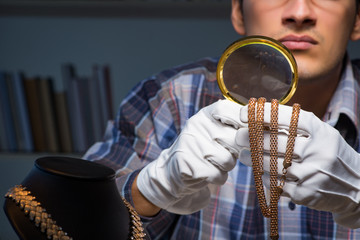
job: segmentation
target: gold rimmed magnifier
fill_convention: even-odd
[[[270,38],[262,36],[249,36],[241,39],[233,43],[227,47],[220,59],[217,68],[217,81],[224,97],[241,104],[246,105],[251,97],[257,98],[264,97],[267,99],[277,99],[282,104],[288,102],[295,92],[297,86],[298,78],[297,67],[295,59],[291,53],[282,43]]]

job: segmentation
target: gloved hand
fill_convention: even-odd
[[[283,195],[289,197],[295,203],[303,205],[313,209],[332,212],[335,221],[340,224],[352,228],[356,228],[360,227],[360,210],[359,206],[360,198],[360,157],[358,153],[349,146],[341,136],[337,130],[319,119],[312,113],[301,110],[299,117],[297,136],[295,141],[293,163],[288,169],[284,188]],[[279,105],[279,122],[278,151],[279,155],[278,166],[279,175],[281,175],[283,158],[285,152],[289,126],[292,112],[292,107]],[[270,160],[269,153],[270,132],[264,134],[264,170],[266,172],[264,181],[268,181],[269,173]],[[237,132],[236,141],[239,146],[244,149],[249,149],[248,129],[242,128]],[[269,126],[270,122],[270,111],[271,107],[270,103],[265,103],[264,124]],[[248,122],[247,107],[244,107],[241,111],[240,120],[245,124]],[[241,154],[240,161],[249,166],[251,165],[251,160],[248,154]]]
[[[228,171],[232,170],[235,166],[237,161],[238,153],[235,142],[235,135],[240,126],[239,119],[241,105],[235,103],[228,100],[221,100],[202,109],[187,121],[184,128],[181,132],[177,139],[170,148],[163,150],[158,158],[143,168],[140,172],[137,179],[137,186],[141,193],[151,202],[155,205],[170,212],[181,214],[189,214],[198,211],[204,207],[209,203],[210,197],[209,184],[215,184],[220,185],[224,184],[228,176]]]

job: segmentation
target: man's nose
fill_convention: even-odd
[[[283,24],[288,25],[291,27],[296,28],[301,28],[310,26],[315,24],[316,22],[316,13],[314,10],[314,6],[312,2],[312,0],[288,0],[285,6],[283,14],[282,19]]]

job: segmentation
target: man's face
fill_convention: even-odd
[[[236,22],[233,21],[235,28],[240,34],[247,35],[262,35],[270,37],[280,41],[291,50],[295,57],[298,65],[300,79],[314,79],[327,76],[334,73],[334,69],[339,70],[346,50],[347,43],[349,39],[356,40],[359,38],[358,34],[354,34],[354,24],[357,19],[355,0],[243,0],[241,20],[240,28],[236,26]]]

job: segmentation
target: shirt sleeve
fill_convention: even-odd
[[[83,158],[103,164],[115,170],[120,193],[132,204],[131,185],[140,169],[158,157],[163,149],[170,147],[177,137],[188,118],[195,114],[199,109],[219,99],[219,93],[215,79],[216,60],[208,60],[168,70],[143,81],[136,85],[122,102],[115,120],[109,121],[103,141],[95,143],[86,153]],[[156,217],[149,219],[143,219],[151,236],[167,236],[167,231],[176,222],[177,216],[162,210]]]

